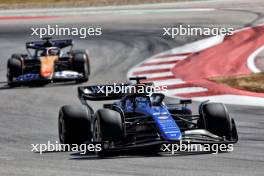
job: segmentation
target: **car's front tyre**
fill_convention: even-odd
[[[229,113],[226,108],[224,104],[220,103],[207,103],[202,105],[200,114],[200,118],[198,121],[198,128],[203,128],[216,135],[221,137],[225,137],[227,140],[234,141],[238,141],[238,136],[236,126],[234,119],[230,118]]]
[[[75,50],[73,51],[72,52],[72,64],[73,70],[78,72],[79,73],[83,74],[83,77],[76,80],[77,83],[81,83],[86,82],[89,80],[90,70],[89,58],[88,53],[84,50]]]
[[[21,75],[22,75],[23,71],[23,65],[21,59],[14,57],[10,57],[12,58],[8,59],[7,66],[7,79],[8,85],[13,86],[14,83],[13,82],[15,78]]]
[[[124,128],[121,115],[117,111],[106,109],[99,109],[96,113],[93,128],[93,141],[96,142],[102,143],[107,142],[109,143],[118,141],[123,139],[124,135]],[[97,152],[97,155],[102,156],[107,156],[111,153],[109,152],[102,147],[102,151]]]
[[[91,127],[91,114],[88,109],[83,106],[78,106],[66,105],[61,108],[59,112],[58,125],[59,133],[59,137],[60,143],[65,144],[81,144],[87,141],[91,141],[92,135],[90,127]]]

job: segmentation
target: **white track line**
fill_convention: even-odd
[[[186,93],[193,93],[200,92],[204,92],[208,91],[208,89],[201,87],[187,87],[183,88],[180,88],[167,90],[166,93],[166,94],[171,95],[181,94]]]
[[[256,50],[248,57],[247,61],[247,65],[250,70],[254,73],[258,73],[262,71],[261,70],[257,68],[255,64],[255,60],[258,54],[263,50],[264,50],[264,45],[262,46]]]
[[[231,95],[227,94],[229,95],[218,95],[212,96],[200,97],[196,97],[192,98],[193,100],[200,101],[210,100],[212,102],[221,102],[227,104],[243,105],[260,106],[264,106],[264,98],[248,96],[238,95]]]
[[[159,86],[168,85],[166,86],[170,85],[174,85],[186,83],[181,79],[166,79],[168,80],[156,81],[151,81],[153,82],[155,86]]]
[[[181,47],[180,47],[173,49],[172,50],[173,53],[187,53],[192,52],[192,53],[200,51],[216,45],[222,43],[223,39],[224,41],[224,36],[222,35],[218,35],[220,36],[215,36],[206,38],[192,43],[186,44]]]
[[[155,70],[164,69],[169,69],[175,66],[175,64],[166,64],[162,65],[158,65],[144,66],[137,67],[133,70],[134,72],[143,71]]]
[[[127,76],[128,78],[134,75],[136,75],[132,73],[136,72],[140,65],[141,65],[147,62],[151,62],[151,60],[160,59],[165,59],[168,61],[169,58],[158,58],[162,56],[162,55],[171,54],[190,53],[192,53],[198,51],[202,49],[205,49],[209,47],[213,46],[222,42],[224,38],[224,36],[214,36],[216,37],[211,37],[197,41],[196,41],[192,43],[186,44],[182,46],[166,51],[153,56],[154,57],[152,57],[141,62],[133,67],[128,71]],[[189,56],[187,55],[188,56],[183,56],[185,57]],[[204,44],[205,43],[207,44]],[[178,59],[178,56],[177,57]]]
[[[147,79],[152,78],[156,78],[160,77],[173,76],[173,73],[171,72],[162,72],[160,73],[146,74],[136,74],[136,76],[143,76],[149,78]]]
[[[146,61],[145,63],[159,63],[171,61],[176,61],[183,60],[187,58],[187,56],[175,56],[173,57],[159,58],[160,57],[152,59]]]

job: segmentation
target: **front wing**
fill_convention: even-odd
[[[121,143],[114,145],[106,143],[102,145],[104,150],[111,151],[121,151],[136,150],[140,150],[145,148],[157,146],[161,146],[165,144],[199,144],[203,145],[208,144],[210,145],[215,144],[221,145],[222,144],[233,144],[237,143],[237,140],[228,140],[224,138],[218,136],[211,133],[206,130],[202,129],[197,129],[193,130],[190,130],[183,132],[181,140],[164,140],[160,138],[148,140],[149,139],[127,143]]]
[[[13,81],[8,83],[8,84],[12,86],[13,85],[24,85],[33,83],[48,82],[59,82],[74,81],[83,78],[83,74],[73,71],[60,71],[58,72],[53,72],[55,73],[51,76],[46,78],[41,77],[39,74],[35,73],[30,73],[22,75],[16,78],[17,79]]]

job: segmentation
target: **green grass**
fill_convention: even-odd
[[[252,91],[250,92],[264,93],[264,72],[262,72],[260,73],[247,75],[228,77],[224,77],[210,78],[210,80],[215,82],[227,85],[231,87],[232,87],[243,90]]]

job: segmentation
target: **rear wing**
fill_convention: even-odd
[[[187,106],[188,104],[192,104],[192,99],[177,99],[177,102],[172,104],[170,103],[166,104],[167,107],[172,108],[179,105]]]
[[[26,45],[26,49],[43,49],[47,47],[57,47],[61,49],[69,46],[73,46],[73,41],[70,39],[67,39],[63,40],[49,40],[35,41],[27,42]]]
[[[113,100],[118,100],[122,98],[128,94],[122,92],[119,88],[118,91],[116,87],[120,87],[126,89],[124,88],[128,86],[131,84],[110,84],[108,85],[102,85],[84,86],[78,87],[78,96],[81,101],[92,100],[90,101],[94,101]]]

